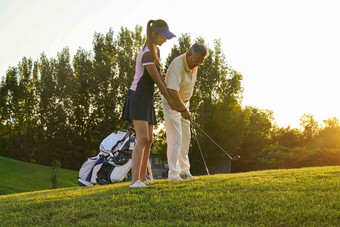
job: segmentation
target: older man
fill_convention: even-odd
[[[188,178],[194,178],[190,172],[190,164],[188,154],[190,143],[190,129],[191,115],[189,111],[189,102],[192,95],[194,86],[196,81],[198,66],[203,63],[209,54],[209,50],[204,44],[196,43],[190,47],[189,51],[175,58],[170,65],[167,72],[166,79],[167,90],[177,107],[178,111],[171,109],[164,98],[162,98],[166,131],[167,145],[167,155],[169,168],[168,181],[176,181]]]

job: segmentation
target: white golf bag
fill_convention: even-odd
[[[85,161],[79,171],[78,184],[82,186],[90,186],[94,184],[106,184],[118,182],[122,181],[126,176],[131,168],[132,162],[131,158],[133,149],[136,142],[135,131],[129,130],[126,132],[119,131],[116,133],[112,133],[102,141],[99,147],[100,151],[97,156],[89,158]]]

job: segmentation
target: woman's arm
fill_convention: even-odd
[[[147,65],[146,68],[151,77],[154,81],[160,90],[161,93],[167,101],[171,109],[178,111],[178,108],[174,103],[171,97],[168,92],[164,79],[162,78],[160,74],[157,70],[155,65],[153,64],[151,65]]]

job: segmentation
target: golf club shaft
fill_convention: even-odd
[[[191,127],[197,143],[199,150],[205,166],[207,174],[209,175],[207,176],[210,176],[209,171],[204,158],[200,145],[197,137],[195,129],[192,127]]]
[[[221,150],[232,160],[236,158],[237,157],[238,159],[238,156],[234,157],[233,157],[229,154],[220,146],[206,133],[196,124],[193,122],[191,123],[196,127],[210,139],[217,147]]]

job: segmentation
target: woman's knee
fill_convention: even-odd
[[[153,136],[149,136],[148,138],[147,145],[150,146],[151,146],[151,145],[153,142]]]
[[[139,144],[144,147],[148,145],[149,144],[149,140],[150,140],[148,135],[145,135],[137,137],[137,144]]]

